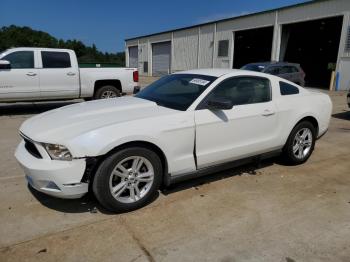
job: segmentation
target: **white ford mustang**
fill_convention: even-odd
[[[22,140],[17,148],[15,156],[23,168],[29,183],[35,189],[50,195],[63,198],[77,198],[87,193],[90,188],[103,206],[112,211],[125,211],[139,208],[147,204],[162,184],[168,185],[174,182],[203,175],[221,168],[226,168],[252,160],[262,159],[277,153],[282,153],[289,162],[296,164],[304,163],[310,156],[314,148],[315,140],[327,131],[332,109],[331,99],[325,94],[310,91],[278,77],[250,71],[222,69],[207,69],[182,72],[163,77],[149,86],[133,97],[126,97],[80,103],[60,108],[35,116],[24,122],[20,129]]]

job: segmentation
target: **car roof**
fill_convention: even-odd
[[[222,69],[216,68],[212,69],[208,68],[210,69],[197,69],[184,71],[180,71],[173,74],[194,74],[211,76],[220,78],[219,77],[229,74],[233,76],[238,76],[242,75],[266,77],[270,78],[274,78],[275,76],[268,74],[248,70],[236,69]]]
[[[13,48],[9,48],[6,50],[5,51],[7,52],[11,50],[12,51],[31,51],[35,50],[48,51],[73,51],[69,49],[57,48],[53,48],[37,47],[15,47]]]
[[[285,65],[299,66],[299,64],[295,63],[283,62],[271,61],[267,61],[269,62],[264,62],[250,63],[246,65],[250,65],[263,66],[265,67],[270,66],[287,66]]]
[[[209,68],[207,69],[196,69],[184,71],[177,72],[174,74],[191,74],[206,75],[210,76],[219,77],[226,74],[231,73],[239,72],[244,70],[234,69],[229,69],[213,68]]]

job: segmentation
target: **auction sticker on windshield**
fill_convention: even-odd
[[[190,83],[203,86],[207,85],[210,81],[205,80],[197,78],[195,78],[191,80]]]

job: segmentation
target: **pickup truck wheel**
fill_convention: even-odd
[[[311,123],[307,121],[303,121],[295,126],[289,136],[286,144],[283,151],[285,159],[291,164],[295,164],[295,165],[303,163],[310,157],[314,149],[316,137],[316,129]]]
[[[162,166],[161,161],[156,153],[146,148],[138,147],[133,147],[121,150],[111,155],[104,160],[96,172],[92,187],[95,195],[101,205],[110,211],[115,212],[122,212],[134,210],[142,207],[151,201],[157,192],[161,184],[162,176]]]
[[[94,97],[94,99],[105,99],[119,97],[121,94],[119,90],[116,87],[108,85],[109,86],[104,86],[98,89],[95,94]]]

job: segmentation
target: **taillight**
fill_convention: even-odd
[[[135,82],[139,82],[139,76],[138,71],[134,71],[133,74],[133,81]]]

